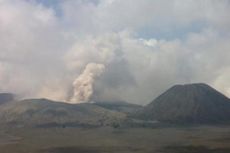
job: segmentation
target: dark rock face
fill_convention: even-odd
[[[217,91],[211,87],[205,84],[199,84],[177,85],[169,89],[144,108],[140,116],[143,118],[148,119],[168,122],[181,123],[225,123],[230,121],[230,100],[222,94]]]
[[[7,102],[15,100],[14,99],[14,95],[10,93],[0,93],[0,105]]]

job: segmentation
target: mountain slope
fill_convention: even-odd
[[[132,104],[125,102],[121,101],[117,101],[111,102],[112,101],[108,102],[95,102],[94,104],[98,106],[102,107],[106,109],[112,110],[125,113],[128,114],[132,113],[142,108],[142,106],[140,105]]]
[[[169,89],[144,108],[140,115],[142,118],[156,120],[161,121],[181,123],[213,123],[230,122],[230,100],[222,94],[217,91],[209,86],[205,84],[200,83],[200,84],[176,85]]]
[[[0,107],[0,123],[14,124],[18,125],[39,126],[58,125],[73,126],[88,125],[93,126],[110,125],[115,122],[119,122],[127,116],[125,114],[113,111],[91,104],[87,103],[77,104],[70,104],[58,102],[51,101],[46,99],[29,99],[17,102],[13,102],[5,104],[4,107]]]

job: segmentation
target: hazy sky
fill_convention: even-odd
[[[79,99],[78,95],[87,96],[85,100],[101,100],[105,101],[122,100],[134,103],[145,104],[149,102],[172,85],[199,82],[207,83],[230,97],[230,0],[224,0],[0,0],[0,92],[13,92],[25,98],[34,97],[43,97],[58,100],[70,101],[74,99]]]

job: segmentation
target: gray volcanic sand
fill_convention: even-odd
[[[91,128],[87,129],[79,128],[33,128],[29,129],[25,128],[16,128],[8,129],[4,135],[1,131],[0,146],[0,152],[3,153],[225,153],[230,152],[230,127],[226,126],[219,127],[215,126],[201,126],[197,127],[179,127],[157,128],[152,129],[150,128],[130,128],[116,129],[108,127],[100,128]],[[14,141],[9,141],[11,138],[19,138]]]

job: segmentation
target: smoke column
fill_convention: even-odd
[[[105,66],[102,64],[92,63],[88,63],[90,64],[87,64],[83,72],[77,77],[73,83],[74,91],[73,95],[70,101],[73,103],[87,102],[91,100],[93,93],[95,80],[104,72]]]

